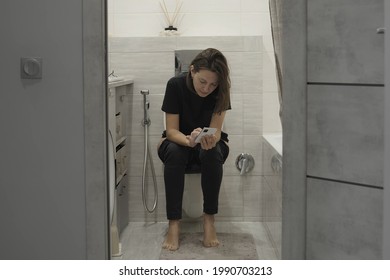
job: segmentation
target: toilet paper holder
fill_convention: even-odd
[[[241,153],[241,154],[237,156],[236,161],[236,166],[239,171],[240,171],[240,175],[243,175],[250,172],[254,167],[255,166],[255,162],[253,156],[249,154],[245,153]]]

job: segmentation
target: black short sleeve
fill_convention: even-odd
[[[181,89],[182,88],[181,81],[175,78],[171,78],[168,82],[166,88],[165,94],[162,106],[162,111],[173,114],[180,114],[181,112],[182,96],[180,88]]]

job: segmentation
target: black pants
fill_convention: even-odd
[[[203,194],[203,212],[212,215],[218,213],[218,202],[220,187],[222,181],[223,171],[223,165],[229,153],[229,147],[224,141],[220,140],[213,149],[207,150],[203,150],[199,144],[193,148],[182,146],[170,141],[166,139],[163,141],[158,150],[158,154],[164,165],[164,177],[166,197],[166,206],[167,218],[170,220],[177,220],[182,218],[182,202],[186,169],[189,164],[200,164],[201,183]]]

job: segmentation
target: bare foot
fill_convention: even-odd
[[[179,220],[170,220],[169,222],[169,226],[167,234],[164,241],[162,245],[162,248],[165,249],[172,251],[174,251],[178,249],[179,247],[179,240],[180,228],[180,224]]]
[[[214,224],[214,215],[212,215],[204,214],[204,222],[203,226],[204,228],[204,232],[203,245],[206,247],[215,247],[219,245],[219,242],[217,238],[216,231]]]

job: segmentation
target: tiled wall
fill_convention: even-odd
[[[175,25],[182,36],[214,36],[218,34],[222,36],[247,36],[260,35],[265,32],[269,32],[267,24],[268,18],[268,0],[199,0],[195,1],[185,0],[180,0],[182,6],[178,16],[179,22]],[[131,37],[158,36],[160,31],[167,27],[164,14],[160,4],[163,0],[147,0],[143,1],[135,0],[108,0],[109,24],[109,34],[115,37]],[[172,13],[175,9],[176,0],[164,0],[168,9]]]
[[[262,37],[258,36],[242,37],[227,36],[229,37],[165,37],[143,38],[113,38],[110,42],[110,67],[123,76],[132,76],[134,80],[134,94],[127,97],[130,113],[128,130],[130,159],[129,166],[130,192],[130,217],[131,221],[165,220],[165,201],[162,164],[157,155],[156,148],[163,129],[163,114],[161,109],[166,83],[174,74],[174,49],[203,49],[207,47],[214,47],[219,49],[226,55],[231,69],[232,89],[232,110],[227,113],[224,128],[229,134],[231,151],[228,159],[224,166],[224,175],[220,198],[220,211],[218,216],[220,220],[225,218],[231,221],[260,221],[263,216],[263,209],[261,205],[261,197],[263,193],[262,154],[261,142],[262,128],[262,54],[263,50]],[[144,146],[144,128],[141,124],[143,118],[143,114],[141,89],[150,89],[150,111],[152,124],[149,131],[152,154],[158,182],[159,198],[158,212],[148,215],[143,209],[141,193],[142,169]],[[243,152],[254,155],[256,166],[247,176],[240,176],[235,164],[236,157]],[[153,181],[148,175],[149,195],[153,195]]]
[[[263,127],[265,133],[282,132],[279,116],[279,104],[275,74],[274,51],[272,41],[268,0],[199,0],[195,1],[181,0],[182,4],[178,27],[182,37],[212,36],[263,36],[263,50],[262,54],[263,68],[262,74],[263,86]],[[134,0],[108,0],[108,27],[110,39],[115,40],[119,37],[147,37],[158,37],[161,31],[166,27],[165,18],[160,5],[161,0],[148,0],[144,1]],[[177,0],[165,0],[169,11],[173,11]]]
[[[262,200],[261,201],[264,225],[265,225],[270,234],[271,240],[275,246],[275,247],[280,258],[281,255],[282,215],[282,153],[279,148],[281,144],[282,137],[278,135],[271,135],[263,135],[262,146],[262,166],[264,178]]]

